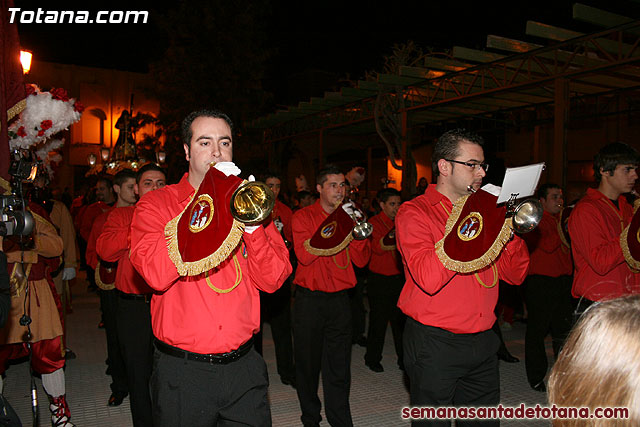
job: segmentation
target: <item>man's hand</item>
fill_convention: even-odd
[[[62,280],[66,281],[73,280],[76,276],[76,269],[73,267],[65,267],[62,273]]]
[[[349,203],[346,203],[341,206],[342,208],[350,217],[359,219],[359,220],[364,218],[361,212],[355,209],[352,202],[347,202]]]
[[[214,168],[215,168],[222,172],[227,176],[232,175],[236,176],[240,174],[241,170],[232,162],[220,162],[215,164]]]

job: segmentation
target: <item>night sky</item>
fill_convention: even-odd
[[[308,74],[310,70],[327,74],[327,81],[348,77],[352,79],[362,78],[365,71],[382,69],[383,55],[390,53],[393,44],[413,40],[419,45],[441,51],[456,45],[482,49],[488,33],[533,42],[545,43],[525,35],[526,20],[533,20],[584,32],[594,32],[597,28],[571,20],[572,1],[561,0],[513,1],[415,1],[360,2],[306,1],[286,2],[273,0],[267,18],[267,46],[274,51],[266,67],[264,87],[274,94],[277,103],[294,104],[311,96],[321,95],[297,86],[293,92],[287,77]],[[110,25],[88,24],[19,24],[19,32],[23,47],[33,50],[35,57],[42,60],[145,72],[150,62],[161,58],[167,44],[166,37],[157,25],[157,17],[165,13],[170,4],[149,1],[120,3],[111,1],[99,7],[85,3],[62,5],[58,2],[36,2],[16,1],[15,6],[27,10],[47,9],[92,10],[150,10],[149,24]],[[640,17],[640,2],[628,0],[596,1],[587,0],[583,3],[636,18]],[[197,13],[197,3],[193,2],[193,13]],[[331,90],[336,88],[325,87],[321,90]],[[317,85],[327,84],[321,80]]]

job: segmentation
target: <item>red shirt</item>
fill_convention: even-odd
[[[394,222],[382,211],[367,221],[373,226],[373,231],[371,237],[371,258],[369,262],[369,270],[375,273],[388,276],[402,274],[400,256],[396,250],[382,249],[382,240],[395,226]]]
[[[97,241],[96,246],[97,252],[101,259],[111,262],[118,262],[115,285],[118,290],[130,294],[145,294],[154,292],[140,275],[133,267],[130,261],[129,254],[129,234],[135,206],[124,207],[116,208],[109,212],[107,220]]]
[[[640,275],[632,272],[625,261],[619,241],[620,235],[623,230],[630,222],[633,214],[633,209],[622,195],[618,199],[619,209],[603,194],[596,189],[588,189],[586,195],[578,202],[570,215],[568,225],[575,266],[572,294],[577,298],[583,296],[589,300],[596,301],[615,298],[623,295],[640,293]]]
[[[231,289],[239,279],[238,287],[227,293],[217,293],[206,281],[204,275],[192,277],[181,277],[169,256],[164,231],[167,222],[178,215],[188,205],[195,191],[188,181],[186,173],[178,184],[170,185],[146,194],[137,203],[131,226],[131,262],[155,293],[151,301],[152,326],[155,337],[168,344],[193,352],[206,354],[228,352],[236,349],[251,338],[260,328],[260,307],[259,290],[272,293],[279,288],[292,271],[287,250],[280,235],[273,224],[256,229],[252,234],[244,233],[243,241],[228,259],[215,269],[208,273],[210,283],[219,289]]]
[[[95,270],[98,262],[98,255],[96,249],[96,243],[100,235],[107,220],[109,213],[114,208],[107,205],[108,209],[103,212],[99,213],[93,222],[90,233],[87,239],[87,246],[85,256],[86,263],[93,269]]]
[[[523,237],[527,244],[531,258],[529,270],[529,275],[542,275],[552,277],[558,277],[564,275],[571,275],[573,271],[573,264],[571,256],[570,249],[562,243],[558,229],[559,217],[544,211],[543,216],[538,226],[532,231],[523,235]]]
[[[275,206],[272,212],[272,218],[275,219],[279,217],[283,224],[283,228],[282,233],[285,239],[289,242],[293,242],[292,227],[292,210],[287,206],[283,203],[278,200],[276,200]]]
[[[353,268],[352,263],[359,267],[365,267],[370,257],[370,245],[368,239],[358,241],[354,239],[345,249],[333,256],[317,256],[308,252],[303,245],[304,241],[310,239],[328,215],[322,207],[318,199],[314,204],[299,210],[294,213],[292,220],[292,225],[294,248],[298,263],[294,280],[295,284],[314,291],[336,292],[354,287],[356,283],[356,278]]]
[[[91,233],[93,227],[93,223],[102,212],[107,212],[113,208],[113,207],[103,202],[99,201],[87,206],[85,210],[80,214],[81,216],[79,220],[79,233],[85,241],[89,242],[89,237]]]
[[[472,333],[484,331],[491,328],[496,318],[494,312],[499,290],[498,279],[517,285],[521,284],[526,276],[529,264],[528,252],[524,241],[516,236],[507,244],[498,258],[493,264],[474,274],[458,274],[445,268],[435,252],[435,243],[444,237],[445,225],[452,208],[452,203],[448,198],[437,191],[435,184],[430,184],[424,194],[402,204],[396,217],[397,243],[403,261],[406,281],[398,301],[398,307],[406,314],[420,323],[444,329],[456,333]],[[430,296],[418,287],[418,283],[426,291]]]

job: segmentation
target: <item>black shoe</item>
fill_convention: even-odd
[[[286,385],[290,385],[292,388],[296,389],[296,382],[295,378],[289,378],[281,377],[281,380],[282,384]]]
[[[383,372],[384,370],[383,366],[378,362],[365,362],[365,365],[371,370],[374,372],[379,373]]]
[[[498,359],[508,363],[518,363],[519,359],[516,357],[507,352],[506,353],[498,352]]]
[[[546,387],[544,381],[541,381],[535,385],[531,385],[531,388],[536,391],[541,392],[546,392]]]
[[[356,344],[362,347],[366,347],[367,343],[367,340],[365,336],[361,335],[358,337],[353,339],[352,343],[355,344]]]
[[[65,350],[65,360],[69,360],[76,359],[77,356],[76,355],[71,349],[67,348]]]
[[[118,394],[111,394],[111,395],[108,401],[108,406],[115,407],[121,405],[124,399],[127,395],[129,393],[126,393],[122,395]]]

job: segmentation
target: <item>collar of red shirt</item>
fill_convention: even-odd
[[[587,196],[594,199],[603,199],[603,200],[611,202],[611,199],[609,199],[601,192],[597,189],[592,188],[588,188],[587,191]],[[620,195],[618,199],[618,210],[621,210],[622,206],[626,204],[627,204],[626,198],[622,195]]]
[[[192,196],[195,190],[191,185],[188,180],[188,173],[185,173],[182,178],[176,186],[176,188],[178,199],[181,202]]]
[[[442,201],[446,206],[450,208],[452,206],[452,202],[445,196],[441,193],[436,190],[436,184],[429,184],[425,193],[426,198],[430,205],[435,205]]]

